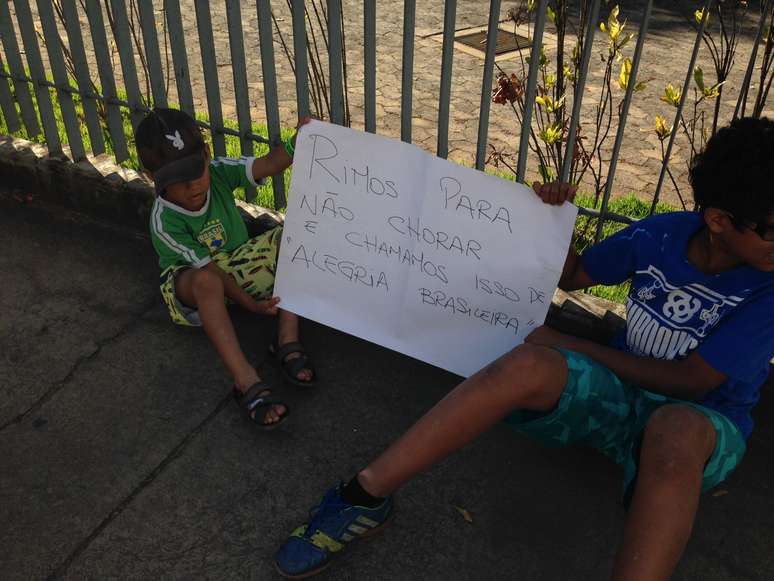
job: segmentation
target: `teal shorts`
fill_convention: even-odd
[[[661,406],[668,404],[686,405],[704,414],[712,423],[716,431],[716,445],[712,455],[706,464],[703,477],[702,492],[712,488],[726,479],[742,459],[746,448],[745,440],[737,426],[724,415],[701,405],[653,393],[622,381],[609,369],[588,357],[571,351],[559,350],[565,358],[569,372],[566,386],[555,409],[547,413],[527,411],[515,411],[505,418],[505,422],[521,432],[547,445],[560,446],[578,444],[596,448],[624,469],[624,505],[629,504],[637,475],[640,445],[645,427],[652,413]]]

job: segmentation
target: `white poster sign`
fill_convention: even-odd
[[[466,377],[522,342],[531,330],[543,323],[566,257],[578,208],[567,203],[560,207],[547,206],[525,186],[451,163],[402,142],[313,120],[301,128],[297,140],[290,192],[275,288],[283,308]]]

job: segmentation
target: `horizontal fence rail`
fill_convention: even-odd
[[[73,0],[43,1],[15,0],[0,2],[0,112],[10,133],[24,129],[31,139],[43,134],[51,155],[68,154],[75,162],[110,150],[118,163],[130,159],[132,145],[125,132],[125,118],[134,129],[149,109],[168,106],[170,84],[174,84],[177,107],[197,117],[197,124],[209,133],[215,155],[226,154],[226,136],[238,137],[241,155],[253,155],[255,143],[278,144],[281,136],[275,47],[281,47],[291,64],[298,116],[310,115],[312,101],[327,106],[327,117],[334,123],[350,123],[344,19],[348,5],[339,0],[255,1],[254,10],[244,11],[238,1],[195,0],[196,38],[186,36],[180,0]],[[600,25],[601,0],[581,0],[572,4],[583,19],[578,54],[572,56],[576,71],[565,95],[569,114],[556,155],[559,168],[556,178],[566,181],[573,179],[573,163],[579,154],[581,110]],[[541,130],[536,103],[542,99],[539,63],[544,56],[544,31],[559,17],[547,0],[533,1],[528,27],[531,44],[523,82],[519,135],[513,137],[517,157],[513,171],[517,180],[526,181],[529,159],[535,157],[535,133]],[[580,214],[597,219],[595,237],[599,241],[607,222],[630,223],[635,219],[609,211],[616,171],[652,13],[652,0],[643,2],[625,94],[617,111],[609,113],[615,122],[615,137],[599,196],[599,210],[582,208]],[[445,0],[438,46],[439,62],[437,100],[436,155],[446,158],[449,153],[449,127],[453,104],[453,73],[460,1]],[[481,171],[486,165],[498,32],[504,22],[500,0],[490,0],[485,35],[477,135],[475,145],[475,167]],[[400,87],[400,139],[412,143],[416,74],[417,0],[403,0],[401,69],[391,81]],[[358,6],[362,10],[363,50],[362,65],[363,125],[366,131],[377,132],[377,69],[378,15],[387,8],[373,0],[366,0]],[[652,214],[659,200],[705,31],[716,1],[707,0],[697,4],[696,36],[651,206]],[[258,37],[268,136],[253,132],[245,39],[248,33]],[[743,115],[761,44],[774,2],[762,0],[754,29],[754,41],[733,115]],[[213,31],[213,8],[226,16],[232,79],[220,74]],[[224,119],[220,88],[224,82],[233,83],[236,120]],[[280,5],[290,11],[291,43],[282,37],[273,9]],[[285,206],[285,187],[281,173],[272,179],[275,208]],[[207,120],[195,109],[193,82],[204,85]],[[202,79],[192,79],[190,62],[198,43]],[[322,39],[313,29],[314,21],[328,28]],[[115,51],[120,67],[120,82],[112,58]],[[64,129],[62,141],[56,124],[60,118]],[[40,48],[45,46],[48,63],[44,63]],[[257,29],[246,28],[257,16]],[[89,139],[82,139],[81,123]],[[134,57],[141,44],[142,58]]]

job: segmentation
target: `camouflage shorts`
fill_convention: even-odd
[[[223,270],[231,275],[243,289],[257,300],[269,298],[273,291],[279,246],[282,234],[282,227],[277,227],[249,240],[232,252],[220,252],[212,256],[212,260]],[[189,326],[200,326],[201,322],[197,310],[181,303],[175,295],[175,279],[181,272],[192,267],[188,265],[178,265],[167,268],[161,275],[160,289],[171,318],[177,324]]]
[[[572,444],[585,445],[599,450],[624,469],[624,503],[628,506],[636,479],[643,432],[652,413],[661,406],[668,404],[679,404],[689,406],[705,415],[712,423],[716,432],[715,450],[705,466],[702,485],[702,493],[724,481],[742,459],[746,449],[745,440],[736,425],[723,414],[698,404],[653,393],[622,381],[609,369],[585,356],[571,351],[559,350],[566,359],[568,370],[567,384],[556,408],[548,414],[528,411],[515,411],[505,418],[505,422],[517,430],[548,445],[561,446]]]

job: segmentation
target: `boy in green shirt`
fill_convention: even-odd
[[[154,180],[157,197],[151,210],[150,230],[161,268],[160,290],[174,323],[203,327],[234,380],[234,396],[247,417],[264,429],[275,428],[287,418],[290,408],[271,398],[271,389],[260,378],[241,350],[226,305],[233,302],[258,315],[278,315],[278,332],[270,351],[277,360],[286,380],[297,385],[312,386],[315,380],[314,370],[298,336],[298,316],[278,308],[279,298],[272,295],[282,228],[277,227],[251,239],[234,201],[234,188],[260,185],[266,177],[281,172],[291,164],[295,137],[260,158],[212,158],[193,117],[177,109],[153,109],[139,125],[136,134],[137,153],[149,177]],[[299,126],[309,121],[303,118]]]

